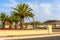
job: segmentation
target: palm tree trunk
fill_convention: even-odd
[[[12,22],[10,22],[9,29],[13,28],[12,27]]]
[[[24,29],[24,16],[21,16],[20,19],[20,26],[21,28],[20,27],[21,30]]]
[[[18,26],[18,22],[16,20],[15,24],[15,28],[16,30]]]
[[[5,22],[2,23],[2,27],[4,30],[5,26]]]

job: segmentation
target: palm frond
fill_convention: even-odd
[[[22,3],[24,4],[19,4],[14,8],[12,9],[16,11],[12,11],[12,14],[20,16],[24,16],[26,18],[32,17],[31,18],[35,15],[31,12],[32,10],[29,6],[28,4]]]

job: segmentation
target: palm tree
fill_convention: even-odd
[[[6,13],[1,13],[0,16],[0,20],[2,23],[2,28],[5,28],[5,20],[6,22],[8,15],[7,17]]]
[[[9,24],[10,30],[12,28],[13,22],[13,17],[11,16],[9,16],[7,21],[11,24]]]
[[[15,23],[15,28],[16,30],[18,26],[18,22],[20,19],[19,20],[19,16],[15,15],[12,15],[13,19],[13,20]]]
[[[32,9],[27,5],[29,4],[24,4],[26,3],[22,4],[18,4],[17,7],[13,8],[15,10],[13,11],[12,12],[12,13],[19,16],[20,18],[20,26],[22,30],[24,26],[24,18],[28,18],[32,17],[33,19],[34,14],[32,13]]]

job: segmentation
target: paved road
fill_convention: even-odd
[[[60,36],[56,36],[54,37],[48,37],[40,38],[36,38],[24,39],[14,39],[17,40],[60,40]]]

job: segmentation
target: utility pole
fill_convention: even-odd
[[[34,23],[34,16],[33,19],[33,27],[35,30]]]

